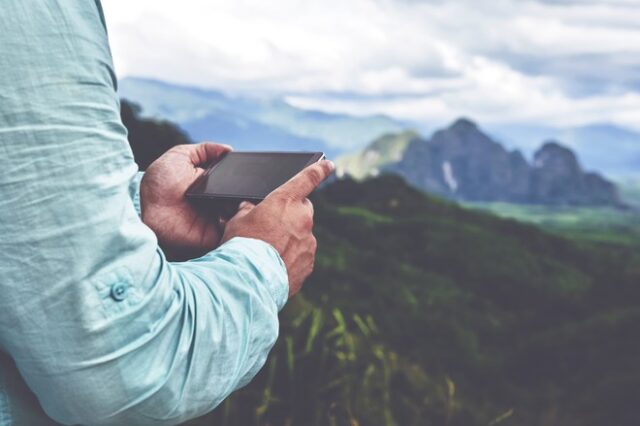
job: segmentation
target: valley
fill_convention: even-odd
[[[470,208],[488,212],[503,218],[513,219],[521,222],[534,224],[548,231],[577,240],[626,244],[633,246],[640,247],[640,211],[633,209],[622,209],[603,207],[596,208],[582,207],[555,207],[535,205],[523,205],[504,203],[464,203],[463,205]]]

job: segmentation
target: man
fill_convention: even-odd
[[[176,147],[152,164],[140,181],[120,118],[115,82],[100,3],[83,0],[4,0],[0,12],[0,251],[0,424],[42,424],[47,418],[67,424],[174,424],[209,412],[234,390],[250,381],[261,367],[278,334],[277,313],[312,271],[316,243],[311,231],[313,210],[306,196],[334,170],[327,161],[308,168],[255,206],[245,202],[223,230],[212,218],[201,216],[184,200],[185,189],[204,171],[200,166],[217,159],[230,148],[222,145],[206,144]],[[163,250],[201,256],[183,263],[168,263]]]

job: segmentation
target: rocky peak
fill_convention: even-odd
[[[502,156],[504,149],[487,135],[472,121],[464,118],[460,118],[447,128],[434,133],[428,144],[435,148],[440,152],[442,156],[452,160],[456,159],[467,162],[478,163],[485,161],[491,162],[491,158],[498,156]]]
[[[518,153],[511,153],[484,133],[470,120],[461,118],[445,129],[435,132],[430,141],[416,140],[409,145],[400,162],[391,167],[392,171],[401,174],[406,180],[415,185],[441,195],[458,199],[479,201],[490,200],[494,201],[520,200],[525,198],[528,182],[529,165]]]
[[[456,132],[468,132],[479,131],[477,124],[467,118],[461,117],[455,121],[452,125],[450,125],[449,129]]]
[[[553,173],[558,173],[564,175],[582,173],[581,168],[576,156],[572,150],[555,141],[546,141],[543,145],[534,155],[533,167],[544,169],[548,172]]]
[[[471,143],[477,143],[486,142],[489,140],[486,136],[478,127],[474,122],[464,118],[460,118],[447,128],[439,131],[435,132],[431,140],[434,143],[444,142],[450,144],[454,141],[460,144],[465,145]]]

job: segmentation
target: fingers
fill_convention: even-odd
[[[206,142],[196,144],[186,145],[185,144],[183,149],[188,153],[191,163],[195,166],[201,166],[219,159],[225,154],[231,151],[232,147],[228,145]]]
[[[314,214],[314,207],[312,202],[307,198],[306,197],[303,201],[303,203],[309,210],[312,217]]]
[[[252,203],[247,201],[242,201],[238,207],[238,209],[235,215],[234,214],[234,218],[239,218],[244,216],[250,212],[256,206]]]
[[[307,167],[289,180],[289,181],[276,190],[281,193],[285,193],[289,196],[295,199],[303,200],[321,184],[325,180],[332,174],[335,169],[334,164],[328,160],[324,160]]]
[[[248,210],[249,211],[255,207],[256,206],[252,203],[248,201],[243,201],[239,204],[238,209],[238,211],[244,210]]]

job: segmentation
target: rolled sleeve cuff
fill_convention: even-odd
[[[256,239],[244,237],[234,237],[220,247],[226,250],[237,251],[247,257],[251,262],[252,266],[258,270],[260,276],[264,278],[263,283],[267,288],[279,312],[284,307],[288,299],[289,285],[286,267],[281,257],[276,249],[270,244],[264,241]]]
[[[134,176],[129,185],[129,189],[130,197],[132,200],[135,209],[139,217],[141,216],[140,190],[141,181],[144,175],[144,171],[138,171]]]

